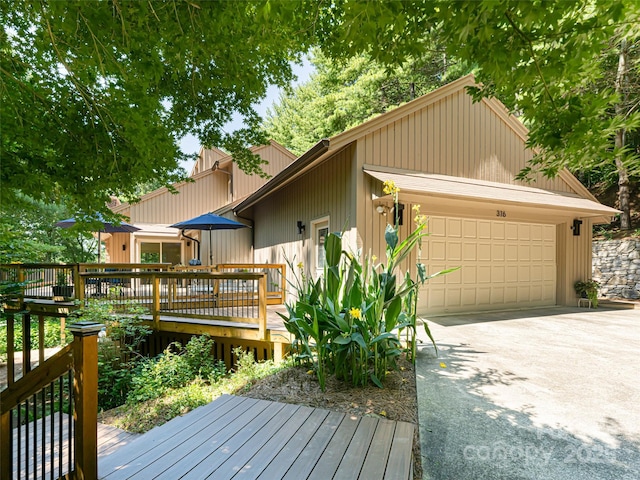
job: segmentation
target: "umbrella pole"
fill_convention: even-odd
[[[98,253],[97,255],[98,263],[101,263],[101,233],[102,232],[98,231]]]
[[[209,265],[211,266],[213,265],[212,258],[213,260],[212,251],[212,236],[211,229],[209,229]]]

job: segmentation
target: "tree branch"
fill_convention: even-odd
[[[546,95],[548,96],[554,109],[557,108],[541,70],[539,63],[534,51],[532,42],[520,28],[518,27],[510,16],[509,11],[505,11],[505,16],[512,27],[519,36],[527,43],[531,57],[533,61],[539,76],[543,84]]]

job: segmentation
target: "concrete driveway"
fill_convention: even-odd
[[[433,318],[429,323],[439,349],[437,358],[432,346],[424,344],[419,350],[416,372],[424,479],[446,480],[547,479],[579,480],[640,478],[640,310],[596,310],[559,307],[546,309]]]

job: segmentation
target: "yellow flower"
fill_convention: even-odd
[[[412,210],[418,214],[419,214],[420,210],[420,205],[418,204],[414,204],[412,208]]]
[[[352,318],[362,319],[361,318],[361,310],[357,308],[352,308],[348,311]]]
[[[299,262],[297,265],[297,267],[301,270],[302,270],[304,266],[303,263],[304,262]]]
[[[388,180],[383,183],[383,192],[386,194],[394,195],[398,193],[400,190],[395,184],[392,180]]]
[[[375,255],[374,254],[371,258],[372,262],[375,263],[377,259],[377,256]]]
[[[448,366],[443,362],[441,362],[440,365],[441,368],[445,368]]]
[[[379,414],[384,417],[388,416],[387,415],[387,414],[385,410],[381,410]]]

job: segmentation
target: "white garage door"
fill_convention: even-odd
[[[537,224],[430,216],[428,222],[429,235],[423,244],[422,261],[426,264],[428,274],[448,268],[460,266],[458,271],[431,280],[421,289],[418,312],[432,314],[556,305],[556,238],[555,225]]]

